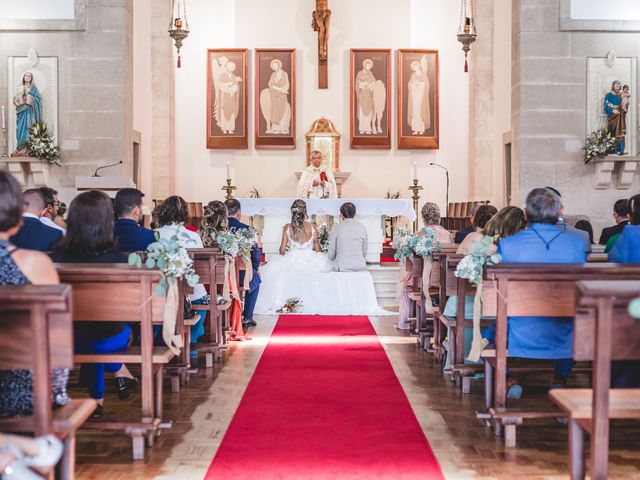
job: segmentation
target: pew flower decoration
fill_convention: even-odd
[[[297,297],[294,297],[287,299],[285,304],[281,308],[276,311],[276,313],[285,313],[283,314],[292,313],[301,313],[303,310],[303,305],[301,299]]]
[[[423,231],[423,235],[412,235],[409,241],[409,244],[415,255],[420,257],[432,259],[434,253],[440,250],[440,246],[436,240],[436,233],[432,230],[426,227]]]
[[[635,318],[640,318],[640,298],[636,298],[630,302],[628,307],[628,311],[631,316]]]
[[[585,164],[590,164],[594,159],[603,158],[608,154],[615,153],[616,139],[606,127],[592,132],[587,138],[584,149],[585,151],[585,156],[584,160]]]
[[[240,257],[244,263],[245,269],[243,289],[248,290],[253,276],[253,271],[251,261],[251,251],[254,246],[258,244],[258,233],[254,228],[250,227],[245,229],[235,229],[231,231],[224,231],[214,234],[214,240],[225,256],[225,278],[231,278],[231,286],[226,283],[223,293],[223,297],[226,301],[233,295],[237,295],[237,288],[235,280],[235,275],[230,275],[231,267],[236,258]]]
[[[457,267],[455,273],[455,277],[467,279],[472,285],[476,286],[476,293],[474,298],[473,315],[473,338],[470,352],[467,358],[469,361],[478,362],[482,351],[488,343],[487,340],[482,338],[480,326],[482,298],[483,292],[483,276],[485,267],[495,265],[501,262],[501,256],[496,253],[495,245],[500,237],[493,237],[485,236],[472,244],[470,251],[460,262]]]
[[[411,238],[411,233],[408,228],[398,228],[394,230],[393,239],[391,245],[397,250],[394,254],[394,260],[403,260],[412,256],[413,252],[412,248],[410,244]]]

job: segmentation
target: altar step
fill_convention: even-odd
[[[371,274],[373,279],[377,299],[380,306],[387,309],[393,310],[398,308],[397,294],[400,270],[398,264],[390,263],[382,263],[368,266],[368,270]]]

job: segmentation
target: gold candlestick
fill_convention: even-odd
[[[227,178],[226,181],[227,185],[222,187],[222,190],[226,191],[226,194],[225,199],[228,200],[233,199],[233,191],[236,190],[236,186],[232,186],[231,184],[232,180],[231,178]]]
[[[413,185],[408,188],[413,192],[412,198],[413,202],[413,207],[416,213],[416,218],[414,222],[414,232],[417,232],[419,228],[419,216],[420,218],[419,210],[419,200],[420,198],[419,191],[424,188],[418,184],[418,179],[414,177],[413,181]]]

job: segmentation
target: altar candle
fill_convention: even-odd
[[[2,124],[2,126],[1,124],[3,131],[6,127],[5,118],[5,107],[4,104],[1,108]]]
[[[413,163],[413,178],[417,180],[418,176],[417,171],[417,163],[415,160]]]
[[[226,163],[226,167],[227,179],[231,179],[230,163],[228,160]]]

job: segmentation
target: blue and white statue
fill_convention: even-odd
[[[20,151],[25,149],[25,145],[29,137],[29,131],[33,125],[42,121],[42,98],[40,92],[33,82],[33,74],[27,71],[23,76],[22,85],[17,88],[13,100],[16,110],[16,151]]]

